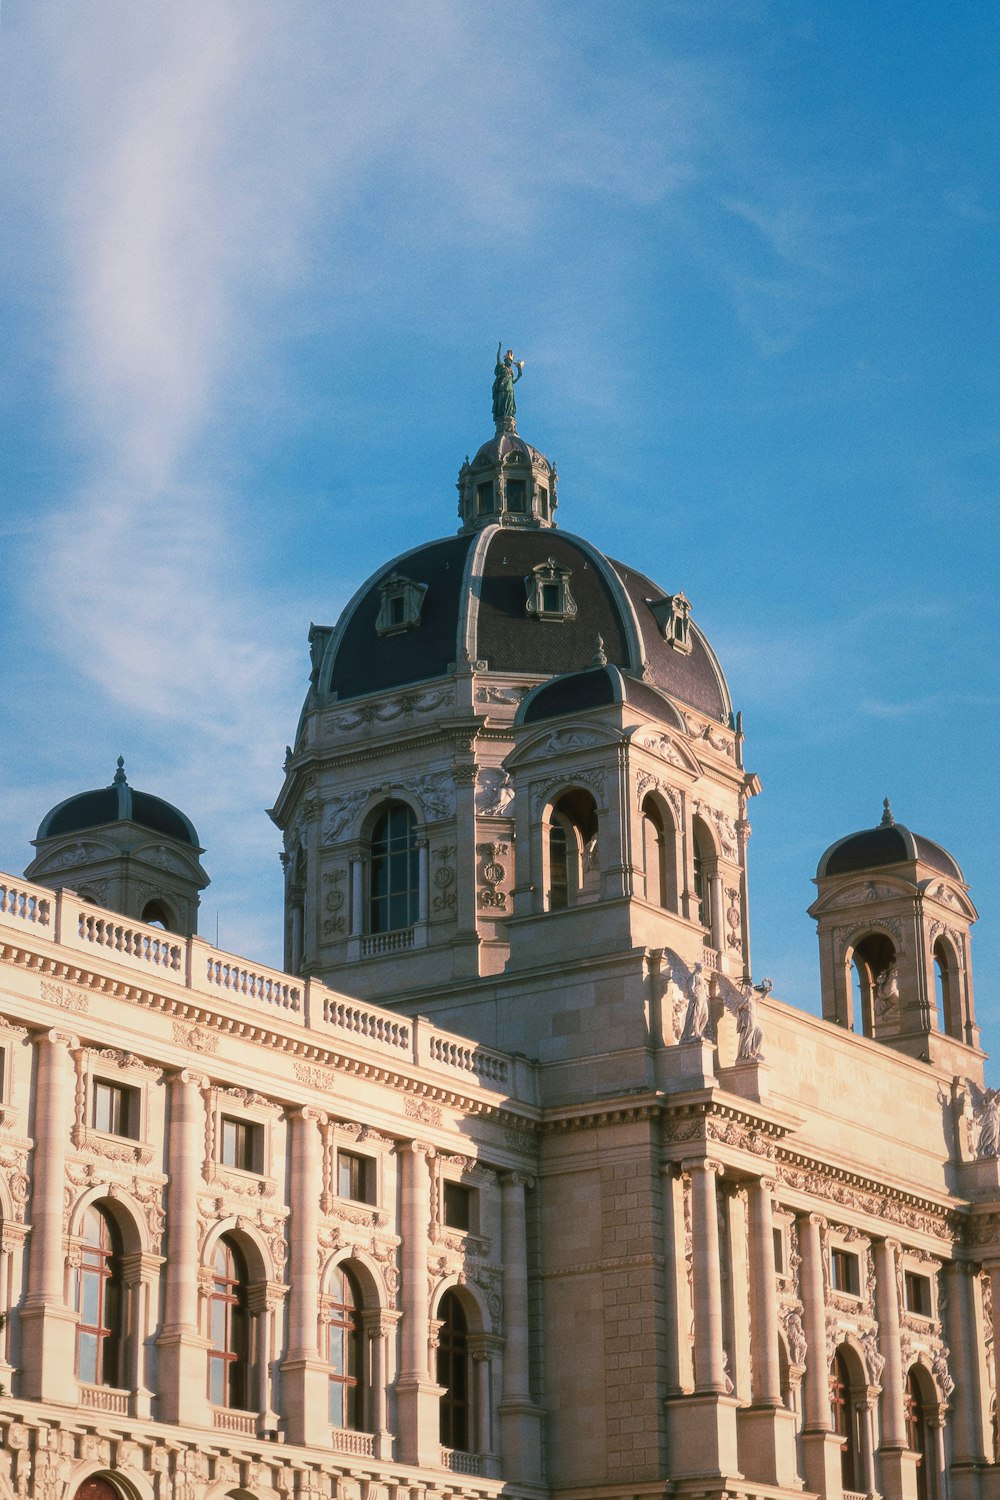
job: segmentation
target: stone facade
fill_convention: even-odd
[[[0,877],[0,1500],[450,1500],[454,1497],[819,1496],[826,1500],[998,1500],[993,1309],[1000,1294],[1000,1099],[985,1087],[972,999],[969,894],[951,856],[890,822],[830,848],[816,878],[824,1018],[802,1014],[752,978],[747,810],[761,783],[743,765],[743,731],[689,601],[554,530],[555,470],[534,448],[505,436],[462,466],[460,536],[393,560],[361,589],[336,627],[313,627],[310,690],[273,816],[285,837],[286,971],[273,971],[213,948],[179,915],[176,932],[79,896],[46,845],[28,880]],[[85,793],[68,828],[81,888],[94,838]],[[205,879],[191,864],[192,903]]]

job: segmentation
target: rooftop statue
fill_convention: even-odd
[[[512,350],[508,349],[505,356],[502,356],[502,343],[498,343],[497,358],[492,393],[493,416],[497,433],[505,432],[516,433],[516,402],[514,394],[514,385],[523,373],[524,361],[514,361]]]

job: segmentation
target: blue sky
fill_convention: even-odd
[[[22,871],[41,814],[70,792],[107,783],[122,752],[133,784],[175,800],[192,817],[209,852],[202,930],[228,947],[276,963],[280,950],[279,836],[267,818],[306,685],[308,622],[332,623],[359,580],[392,552],[455,528],[455,477],[463,456],[490,435],[489,389],[498,338],[528,362],[518,393],[520,431],[559,463],[561,523],[685,593],[721,657],[745,721],[747,762],[763,779],[750,848],[754,965],[783,998],[815,1009],[819,982],[809,880],[827,843],[877,819],[887,793],[898,818],[955,852],[983,917],[974,937],[979,1017],[1000,1052],[1000,892],[991,750],[997,713],[997,109],[1000,10],[988,3],[656,3],[475,5],[442,0],[347,5],[326,0],[4,0],[0,14],[2,254],[7,359],[0,381],[2,631],[0,867]]]

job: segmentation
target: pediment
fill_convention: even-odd
[[[895,876],[880,875],[862,879],[852,876],[832,890],[828,890],[809,907],[809,914],[815,918],[829,912],[841,912],[845,910],[863,910],[868,907],[874,908],[888,902],[912,901],[918,893],[918,887],[913,883]]]

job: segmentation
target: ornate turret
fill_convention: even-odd
[[[34,844],[37,851],[25,877],[56,890],[65,887],[113,911],[188,936],[196,934],[199,894],[210,882],[198,858],[203,852],[194,826],[182,812],[161,798],[132,788],[127,781],[123,757],[119,757],[113,781],[109,787],[76,794],[60,803],[42,819]]]
[[[886,797],[880,823],[838,840],[822,854],[815,877],[819,895],[808,910],[817,920],[820,946],[823,1017],[963,1076],[981,1076],[982,1060],[974,1011],[969,931],[977,917],[960,866],[943,847],[896,822]]]
[[[458,476],[459,510],[463,531],[478,529],[491,524],[523,528],[555,526],[557,470],[544,455],[517,435],[514,383],[522,376],[524,361],[514,362],[511,350],[502,360],[499,346],[493,390],[494,437],[482,445],[472,460],[466,459]]]

